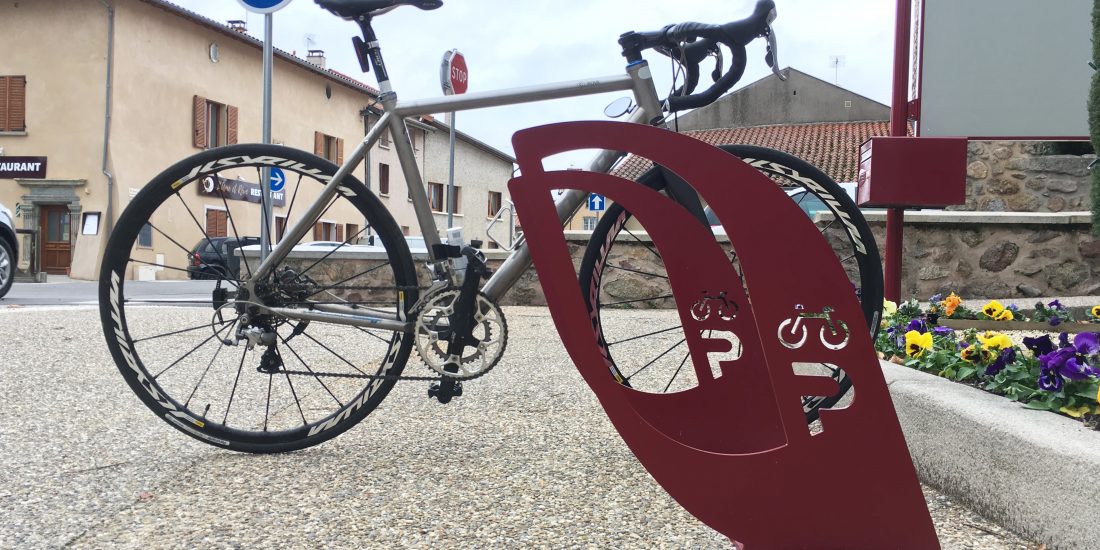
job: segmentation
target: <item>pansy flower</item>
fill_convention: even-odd
[[[978,337],[984,347],[992,349],[1000,349],[1012,347],[1012,342],[1010,338],[1004,334],[993,331],[987,331],[976,336]]]
[[[987,367],[984,374],[991,376],[995,375],[1005,368],[1007,366],[1014,363],[1016,359],[1016,349],[1013,347],[1009,347],[1002,350],[995,361]]]
[[[971,345],[962,350],[960,355],[963,360],[974,364],[984,364],[991,360],[993,356],[992,352],[978,345]]]
[[[1063,310],[1065,309],[1059,300],[1055,299],[1046,305],[1052,309],[1059,310]]]
[[[888,317],[892,316],[896,313],[897,309],[897,304],[889,300],[883,299],[883,317]]]
[[[993,300],[983,306],[982,311],[987,317],[994,319],[999,315],[1005,310],[1004,306],[1000,302]]]
[[[926,324],[924,320],[920,318],[916,318],[911,320],[907,326],[906,331],[916,331],[922,334],[928,332]]]
[[[995,320],[1002,321],[1010,321],[1014,320],[1014,315],[1012,310],[1008,309],[1003,309],[995,318]]]
[[[1039,387],[1044,390],[1052,392],[1056,392],[1061,390],[1064,384],[1062,377],[1056,372],[1046,369],[1041,369],[1039,378],[1037,382]]]
[[[1040,337],[1025,337],[1023,340],[1024,345],[1037,357],[1052,352],[1054,349],[1054,345],[1049,335],[1044,335]]]
[[[931,350],[933,345],[931,333],[921,333],[915,330],[911,330],[905,334],[906,352],[910,357],[918,358],[924,355],[926,351]]]
[[[935,326],[932,330],[933,335],[944,336],[951,335],[954,331],[950,328],[942,326]]]
[[[1091,310],[1091,315],[1096,318],[1100,318],[1100,305],[1096,305],[1098,306],[1094,306]]]
[[[961,303],[961,299],[953,291],[949,296],[942,301],[941,304],[945,309],[944,313],[946,317],[951,317],[954,313],[956,309]]]

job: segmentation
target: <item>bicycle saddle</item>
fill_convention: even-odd
[[[385,10],[403,5],[411,5],[424,10],[432,10],[442,6],[442,0],[315,0],[316,4],[342,18],[352,20],[364,16],[376,15],[381,10]]]

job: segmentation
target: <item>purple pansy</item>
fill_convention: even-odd
[[[985,374],[990,376],[995,375],[1001,371],[1005,367],[1015,362],[1016,358],[1016,350],[1014,347],[1010,347],[1002,350],[1002,351],[996,360],[986,368]]]
[[[937,293],[930,298],[929,301],[933,303],[937,303],[943,300],[943,295],[939,293]]]
[[[926,324],[924,320],[920,318],[916,318],[911,320],[906,328],[906,332],[911,331],[918,331],[921,335],[927,332]]]
[[[1096,354],[1100,349],[1100,333],[1090,332],[1084,332],[1076,335],[1073,342],[1073,346],[1079,354],[1088,355]]]
[[[1059,347],[1061,348],[1070,347],[1071,345],[1068,338],[1068,333],[1063,332],[1059,334]]]
[[[1025,337],[1023,340],[1024,345],[1033,352],[1035,356],[1040,356],[1054,351],[1054,345],[1049,335],[1045,335],[1036,338],[1030,337]]]
[[[932,330],[934,335],[945,336],[953,334],[953,330],[947,327],[939,326],[935,326]]]
[[[1048,322],[1051,326],[1057,326],[1062,323],[1062,319],[1056,315],[1050,318]]]
[[[1013,312],[1013,313],[1017,313],[1019,311],[1019,307],[1015,304],[1011,304],[1006,308],[1009,310]]]
[[[1059,300],[1055,299],[1047,304],[1050,308],[1057,310],[1064,310],[1064,308],[1062,304],[1061,304]]]
[[[1062,378],[1058,373],[1051,370],[1042,369],[1038,380],[1038,385],[1041,389],[1052,392],[1056,392],[1061,390],[1064,383]]]

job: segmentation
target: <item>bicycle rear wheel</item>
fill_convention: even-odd
[[[633,215],[618,204],[610,206],[594,230],[579,271],[582,292],[592,317],[599,344],[611,362],[611,375],[624,384],[640,391],[662,393],[686,390],[696,385],[680,323],[659,251],[628,224]],[[877,330],[883,295],[882,273],[877,246],[862,214],[842,188],[817,168],[786,153],[754,146],[727,145],[720,148],[744,160],[787,190],[802,207],[807,200],[816,200],[833,212],[834,219],[820,227],[853,284],[872,337]],[[838,366],[822,363],[797,366],[801,373],[829,376],[837,381],[841,391],[832,396],[804,397],[803,406],[809,423],[817,419],[819,409],[834,406],[851,387],[851,381]],[[665,187],[661,171],[655,168],[638,179],[659,191]],[[642,244],[626,256],[616,248],[616,243],[627,241]],[[738,347],[728,359],[740,355]],[[643,315],[632,310],[647,310]],[[841,216],[852,223],[840,222]]]
[[[258,182],[263,167],[280,168],[286,177],[282,200],[275,200],[272,243],[278,241],[305,213],[338,168],[329,161],[296,149],[267,145],[238,145],[210,150],[181,161],[150,181],[123,212],[108,242],[100,279],[100,311],[108,346],[128,385],[156,415],[177,429],[210,445],[246,452],[283,452],[311,446],[342,433],[374,410],[391,389],[407,360],[414,340],[403,333],[285,317],[259,306],[305,311],[330,306],[350,307],[365,314],[399,317],[417,300],[415,270],[401,230],[377,198],[352,176],[345,179],[316,224],[264,280],[252,280],[259,263],[259,238],[263,213]],[[369,233],[381,239],[371,246],[351,246]],[[158,279],[201,279],[177,283],[134,281],[152,276]],[[164,298],[165,293],[182,293],[184,298]],[[336,244],[315,246],[326,239]]]

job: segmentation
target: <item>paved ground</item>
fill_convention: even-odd
[[[151,414],[127,388],[105,350],[96,310],[89,308],[6,308],[0,303],[0,505],[0,547],[154,548],[237,547],[508,547],[723,548],[729,542],[684,512],[653,482],[617,436],[561,346],[545,308],[506,308],[512,334],[506,359],[484,379],[467,385],[467,394],[446,407],[424,398],[424,384],[400,383],[382,407],[351,431],[317,448],[279,456],[242,455],[207,447],[179,434]],[[930,490],[926,496],[946,548],[1035,548]]]

